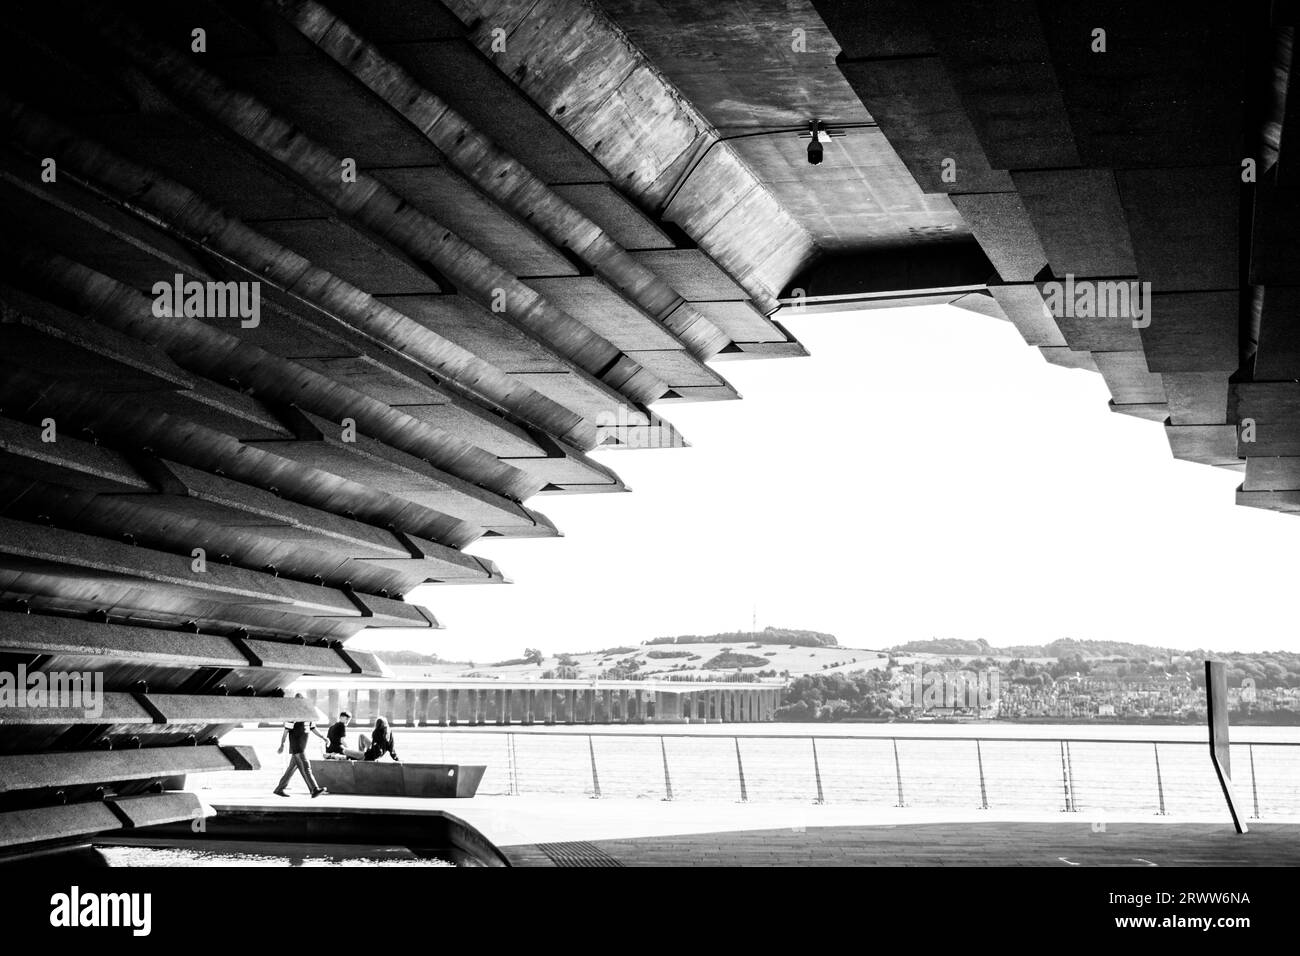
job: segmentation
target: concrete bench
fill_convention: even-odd
[[[339,760],[313,760],[310,767],[318,783],[333,793],[438,798],[466,798],[474,796],[486,769],[485,765],[465,765]]]

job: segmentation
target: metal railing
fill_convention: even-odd
[[[398,730],[399,752],[406,761],[485,764],[488,768],[478,792],[484,795],[540,795],[752,802],[792,801],[906,807],[1042,810],[1097,813],[1214,814],[1225,808],[1205,742],[1087,738],[857,736],[584,732],[559,728],[516,730],[422,728]],[[1300,743],[1236,743],[1232,745],[1234,782],[1253,819],[1300,815]],[[254,743],[265,769],[259,774],[208,775],[195,783],[216,788],[259,786],[264,775],[272,786],[285,758],[275,755],[272,731],[236,731],[226,742]]]

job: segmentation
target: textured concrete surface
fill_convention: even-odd
[[[1096,832],[1086,823],[1003,822],[991,823],[885,825],[870,827],[820,827],[679,835],[614,840],[576,841],[503,847],[507,859],[515,866],[1049,866],[1053,867],[1246,866],[1294,866],[1300,863],[1300,825],[1260,825],[1240,837],[1230,827],[1207,824],[1110,823],[1104,832]]]
[[[1110,816],[1101,821],[1082,814],[881,808],[800,804],[711,804],[640,800],[503,797],[477,797],[471,800],[331,796],[313,801],[302,793],[285,800],[264,793],[232,792],[205,795],[217,812],[296,808],[314,812],[334,808],[450,813],[476,830],[516,866],[583,865],[728,865],[1095,866],[1300,865],[1300,819],[1250,824],[1249,834],[1235,835],[1226,811],[1210,816]]]

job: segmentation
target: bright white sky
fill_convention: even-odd
[[[690,449],[598,452],[634,490],[628,494],[539,497],[529,503],[557,522],[564,539],[482,540],[468,550],[498,561],[513,586],[425,587],[414,592],[447,629],[439,631],[377,631],[358,637],[358,647],[414,649],[481,663],[517,656],[528,646],[552,653],[634,644],[653,636],[749,629],[750,622],[830,631],[846,646],[877,648],[928,637],[985,638],[995,645],[1045,642],[1061,637],[1127,640],[1186,649],[1249,650],[1296,648],[1294,600],[1300,518],[1233,505],[1240,473],[1173,460],[1160,425],[1112,413],[1100,375],[1051,367],[1006,323],[944,306],[783,319],[813,355],[805,359],[728,362],[717,366],[745,397],[741,402],[659,405],[693,445]]]

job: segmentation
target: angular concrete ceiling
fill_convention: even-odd
[[[1020,0],[663,0],[21,0],[6,7],[7,55],[0,63],[0,457],[0,664],[52,671],[75,666],[105,675],[107,718],[51,706],[0,721],[0,847],[188,817],[195,807],[160,788],[175,774],[246,766],[237,747],[196,748],[242,721],[311,718],[283,689],[301,673],[375,674],[377,662],[343,643],[364,627],[436,627],[405,595],[420,584],[500,583],[502,571],[462,550],[482,536],[549,537],[559,532],[530,502],[537,496],[626,490],[592,449],[682,446],[660,405],[737,398],[722,361],[804,355],[779,321],[782,310],[813,312],[940,301],[1011,321],[1050,363],[1103,375],[1117,411],[1162,423],[1177,457],[1244,471],[1240,503],[1300,512],[1300,352],[1295,325],[1290,29],[1263,7],[1192,3],[1178,17],[1115,0],[1060,6]],[[1152,283],[1149,323],[1050,310],[1051,285],[1071,281]],[[177,275],[206,289],[190,312],[158,308]],[[227,291],[259,295],[257,317],[207,308]],[[49,751],[86,755],[35,774],[29,755]],[[811,121],[827,130],[822,164],[807,163]],[[1259,160],[1244,182],[1242,157]]]

